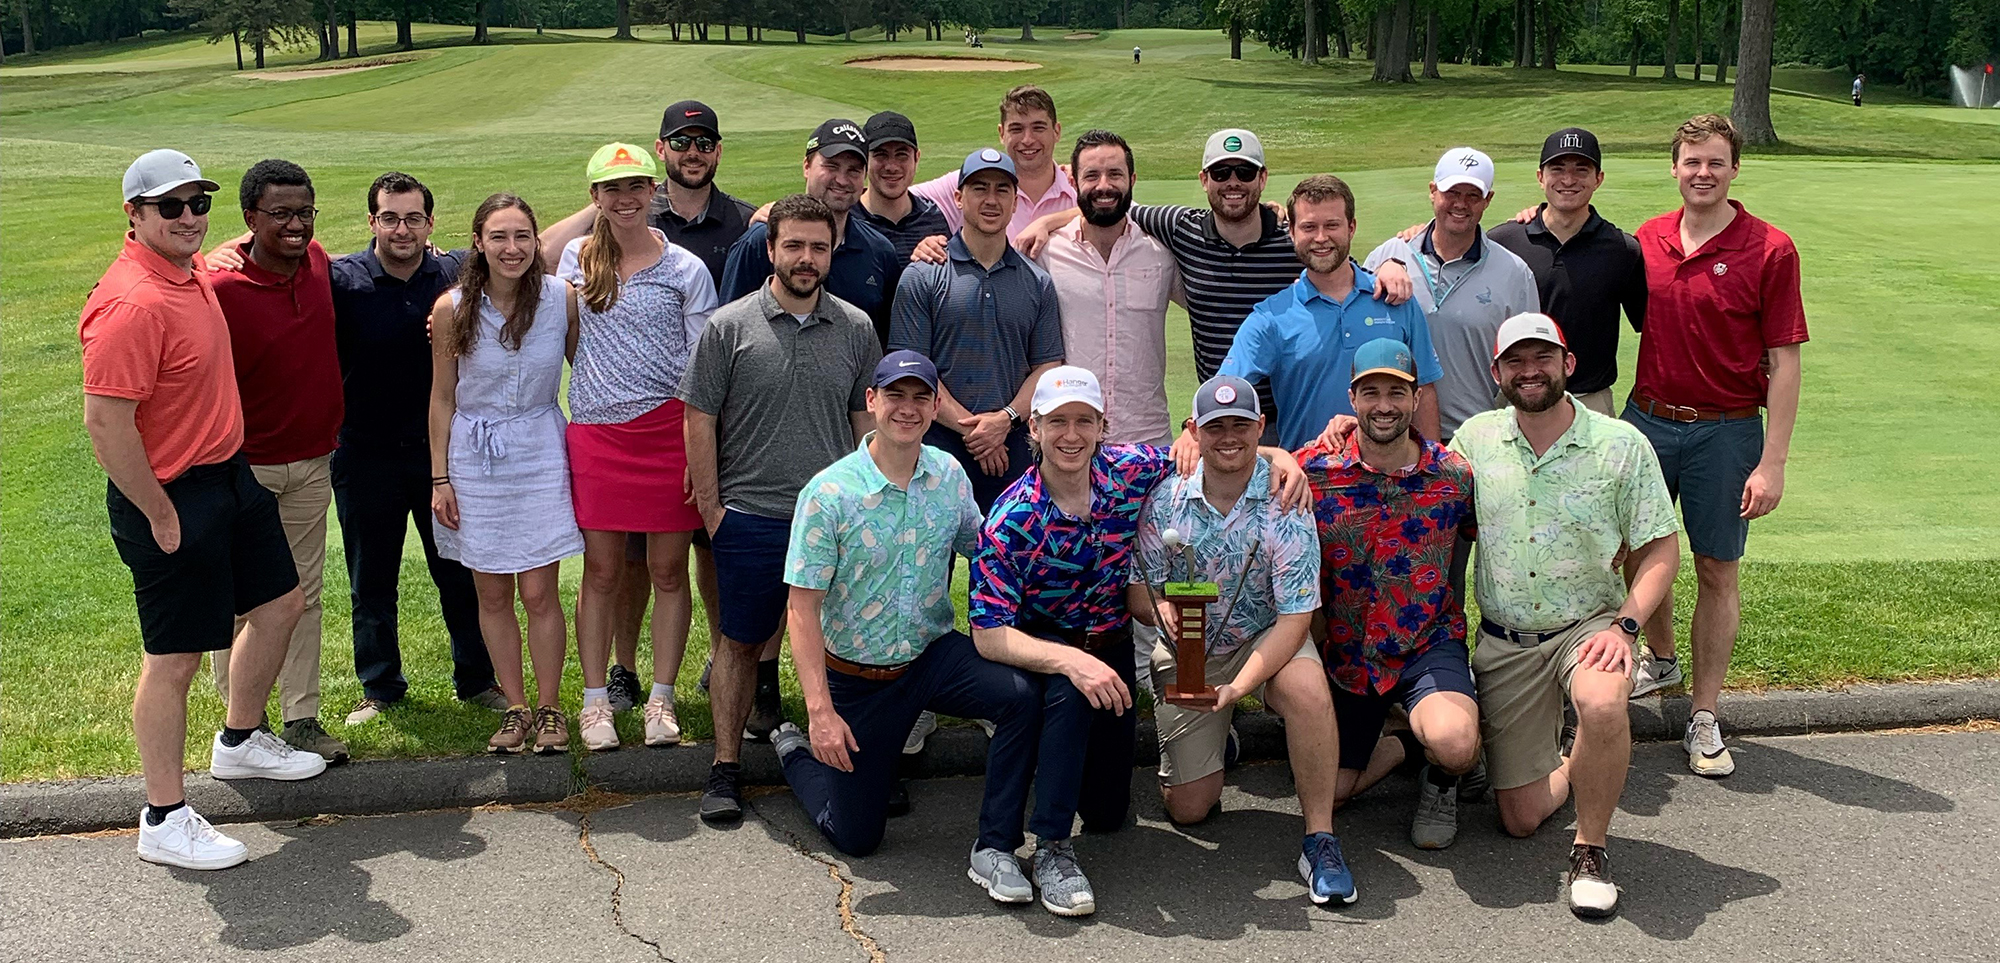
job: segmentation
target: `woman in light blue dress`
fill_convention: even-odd
[[[542,273],[534,214],[521,198],[506,193],[491,195],[474,214],[472,251],[457,285],[440,297],[432,312],[434,377],[429,425],[438,552],[472,569],[479,601],[481,626],[498,682],[511,704],[489,746],[491,752],[518,753],[531,737],[537,753],[567,752],[569,728],[558,701],[566,646],[566,622],[557,594],[558,563],[584,550],[573,507],[564,436],[566,422],[556,402],[565,357],[573,348],[578,315],[577,294],[566,282]],[[535,669],[538,704],[531,717],[527,709],[521,652],[521,629],[514,607],[516,587],[528,616],[527,644]]]

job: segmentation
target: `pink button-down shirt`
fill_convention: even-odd
[[[1106,260],[1082,235],[1082,218],[1053,233],[1037,260],[1053,279],[1061,311],[1066,363],[1088,369],[1099,377],[1106,400],[1109,444],[1169,444],[1173,436],[1166,391],[1166,314],[1169,301],[1183,300],[1175,260],[1164,245],[1128,222]]]
[[[1009,226],[1009,238],[1015,236],[1036,220],[1048,214],[1077,207],[1077,195],[1071,178],[1058,165],[1055,178],[1048,190],[1039,198],[1031,198],[1024,192],[1019,192],[1017,206]],[[952,232],[956,232],[962,227],[962,215],[953,196],[957,186],[958,172],[954,170],[947,174],[916,185],[910,190],[938,205],[945,217]]]

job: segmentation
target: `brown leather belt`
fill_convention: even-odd
[[[1123,645],[1129,648],[1132,643],[1132,634],[1129,624],[1111,632],[1098,633],[1082,630],[1040,625],[1022,627],[1022,631],[1034,636],[1069,645],[1098,656],[1115,650],[1117,646]]]
[[[871,681],[892,681],[902,676],[909,670],[911,663],[906,663],[894,666],[878,666],[861,664],[841,658],[830,652],[825,652],[826,667],[831,671]]]
[[[1665,420],[1681,423],[1712,422],[1745,419],[1756,417],[1760,410],[1757,406],[1721,411],[1673,405],[1635,392],[1630,395],[1630,402],[1642,413]]]

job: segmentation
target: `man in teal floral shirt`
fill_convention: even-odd
[[[950,555],[972,551],[982,522],[966,474],[952,457],[921,443],[938,410],[937,371],[928,358],[909,350],[883,357],[866,397],[877,426],[858,449],[822,471],[800,490],[786,563],[791,645],[809,716],[809,735],[785,722],[772,738],[787,780],[806,812],[834,846],[848,855],[866,855],[880,845],[905,735],[923,709],[994,722],[974,869],[994,881],[988,891],[1003,902],[1027,902],[1033,895],[1012,853],[1023,841],[1021,818],[1040,734],[1040,687],[1019,670],[982,659],[967,635],[953,630]]]

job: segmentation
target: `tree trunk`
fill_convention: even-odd
[[[1242,57],[1242,26],[1239,18],[1232,17],[1229,23],[1230,49],[1230,59],[1240,61]]]
[[[335,0],[326,0],[324,19],[315,24],[316,38],[318,42],[319,52],[316,59],[322,61],[336,58],[338,54]]]
[[[1715,80],[1718,84],[1726,83],[1731,56],[1733,39],[1729,32],[1735,21],[1734,10],[1725,3],[1722,14],[1719,18],[1717,46],[1717,56]]]
[[[1533,68],[1537,62],[1536,52],[1537,32],[1537,6],[1538,0],[1527,0],[1526,7],[1524,30],[1525,38],[1525,55],[1522,66]]]
[[[1770,98],[1775,0],[1742,0],[1740,33],[1737,54],[1738,77],[1734,91],[1731,117],[1748,144],[1764,145],[1778,142],[1770,112]]]
[[[1373,76],[1373,81],[1389,83],[1414,83],[1409,67],[1412,35],[1413,0],[1398,0],[1384,9],[1387,14],[1387,25],[1381,49],[1376,58]]]
[[[1117,23],[1118,29],[1125,29],[1129,18],[1130,0],[1122,0]]]
[[[1480,42],[1483,33],[1481,17],[1480,0],[1473,0],[1468,31],[1468,40],[1463,57],[1463,62],[1470,65],[1475,65],[1479,64]]]
[[[255,37],[253,42],[254,66],[261,71],[265,66],[265,38],[261,33]]]
[[[35,54],[34,39],[28,2],[20,2],[18,6],[23,38],[23,55],[31,55]]]
[[[412,19],[409,1],[405,0],[400,8],[397,20],[397,45],[400,50],[413,50]]]
[[[670,32],[670,40],[678,42],[681,38],[681,24],[677,21],[673,21],[668,24]]]
[[[232,38],[235,54],[236,69],[240,71],[244,69],[241,35],[240,29],[232,28]]]
[[[1349,59],[1352,55],[1352,41],[1347,27],[1345,12],[1339,0],[1330,0],[1330,22],[1328,32],[1333,36],[1333,48],[1335,55],[1344,60]]]
[[[1636,77],[1640,60],[1643,38],[1640,28],[1634,23],[1631,33],[1631,46],[1628,67],[1628,76]]]
[[[798,19],[795,25],[795,32],[796,42],[800,44],[807,44],[807,32],[802,9],[796,15]]]
[[[844,40],[847,42],[853,43],[851,17],[851,13],[849,8],[842,6],[841,11],[841,16]]]
[[[1434,1],[1427,11],[1424,62],[1422,73],[1423,79],[1442,79],[1438,69],[1438,53],[1439,15]]]
[[[631,21],[630,0],[616,0],[616,28],[613,39],[632,40]]]
[[[1031,21],[1027,21],[1023,23],[1020,40],[1024,42],[1032,42],[1036,39],[1033,32],[1033,25]]]
[[[489,39],[488,23],[489,15],[489,5],[488,0],[475,0],[477,10],[475,28],[475,34],[473,40],[474,44],[486,44]]]
[[[1693,27],[1691,33],[1693,48],[1692,54],[1693,80],[1700,82],[1703,63],[1703,43],[1704,37],[1701,0],[1693,0]]]
[[[1664,64],[1663,79],[1679,79],[1677,74],[1679,15],[1679,0],[1668,0],[1668,9],[1667,30],[1664,51]]]
[[[1316,65],[1318,61],[1318,41],[1319,31],[1317,23],[1318,9],[1318,0],[1300,0],[1304,22],[1303,63],[1308,66]]]
[[[1560,19],[1557,15],[1556,6],[1559,0],[1543,0],[1544,5],[1541,18],[1543,27],[1542,68],[1552,71],[1556,69],[1558,40],[1560,28]]]

